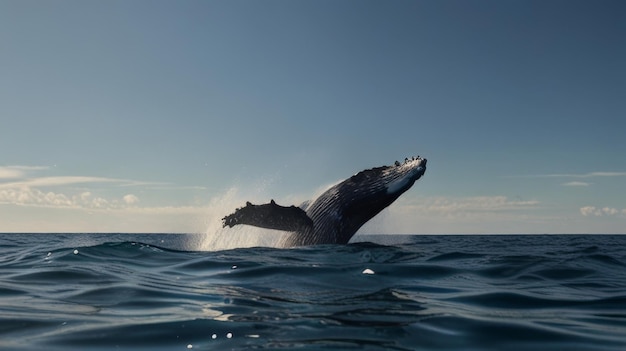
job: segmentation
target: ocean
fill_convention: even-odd
[[[0,234],[0,350],[451,350],[626,350],[626,235],[533,235],[357,236],[350,245],[327,245],[288,249],[255,247],[216,251],[194,250],[203,239],[200,235],[130,234]]]

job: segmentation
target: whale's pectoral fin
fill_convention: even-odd
[[[239,208],[233,213],[223,218],[223,227],[232,227],[236,225],[243,224],[255,226],[270,229],[289,231],[300,231],[304,229],[313,227],[313,221],[307,215],[305,211],[300,208],[295,206],[286,207],[276,204],[273,199],[269,204],[255,205],[247,202],[245,207]]]

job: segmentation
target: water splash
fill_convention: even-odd
[[[244,204],[248,201],[262,202],[267,200],[257,200],[240,197],[238,187],[232,187],[224,193],[212,199],[209,205],[205,219],[206,229],[204,235],[198,235],[194,241],[194,250],[207,251],[225,250],[230,249],[250,247],[279,247],[284,238],[288,233],[280,231],[259,228],[248,226],[238,226],[231,228],[222,228],[222,218]],[[254,198],[261,198],[260,194],[263,189],[257,189],[252,196]]]

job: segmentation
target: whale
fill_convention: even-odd
[[[298,206],[281,206],[272,199],[269,203],[256,205],[249,202],[222,219],[222,226],[231,228],[238,225],[247,225],[284,231],[289,233],[280,244],[281,247],[289,247],[331,244],[347,244],[350,240],[363,225],[391,204],[414,185],[413,184],[425,174],[427,160],[417,155],[417,157],[405,158],[404,162],[396,161],[393,165],[376,167],[361,171],[324,191],[321,195]]]

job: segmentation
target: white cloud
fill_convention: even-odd
[[[5,204],[10,204],[22,206],[44,207],[86,209],[108,209],[117,207],[117,205],[101,197],[92,197],[90,192],[84,192],[78,195],[70,196],[60,193],[50,191],[46,192],[35,188],[23,187],[11,189],[0,189],[0,203]]]
[[[139,202],[139,198],[136,196],[132,194],[128,194],[123,197],[123,200],[126,204],[131,205],[135,204]]]
[[[509,199],[505,196],[481,196],[477,197],[455,198],[437,197],[422,199],[418,203],[413,205],[416,210],[430,212],[434,212],[446,214],[453,214],[473,212],[482,212],[507,211],[532,208],[537,206],[539,202],[535,200],[513,200]]]
[[[155,185],[157,186],[148,186],[147,189],[156,190],[207,190],[207,187],[201,186],[186,186],[166,185],[169,183],[145,183],[141,184],[130,184],[133,185]],[[167,184],[165,185],[158,185],[159,184]]]
[[[100,197],[96,197],[88,204],[86,205],[91,205],[93,209],[109,209],[112,207],[109,201],[105,199]]]
[[[502,196],[448,197],[421,197],[407,196],[398,200],[382,213],[364,226],[360,233],[414,234],[418,233],[431,234],[459,234],[470,233],[474,234],[533,233],[545,233],[546,229],[554,220],[550,215],[538,210],[542,209],[540,201],[531,199],[527,200]]]
[[[609,207],[598,208],[594,206],[586,206],[581,208],[580,209],[580,213],[584,216],[598,216],[596,217],[605,216],[613,216],[617,215],[621,213],[626,215],[626,209],[620,210],[615,208]]]
[[[133,207],[141,201],[135,194],[127,194],[120,198],[105,197],[93,195],[91,191],[84,188],[91,184],[109,184],[117,187],[140,186],[148,188],[156,186],[168,186],[169,190],[177,187],[161,182],[149,182],[103,177],[79,176],[61,176],[28,178],[28,172],[48,169],[48,167],[32,166],[5,166],[0,168],[0,204],[17,205],[21,207],[58,208],[66,208],[90,210],[113,210]],[[195,189],[205,189],[198,187],[187,187]],[[60,189],[52,192],[50,188]]]
[[[505,196],[479,196],[475,197],[461,197],[457,198],[443,197],[417,198],[402,198],[392,205],[385,215],[390,221],[383,219],[384,223],[383,227],[394,232],[409,232],[416,233],[415,229],[408,230],[405,228],[424,228],[423,224],[427,222],[431,223],[433,227],[440,227],[429,232],[455,232],[445,228],[459,227],[470,222],[475,223],[487,223],[495,221],[512,221],[517,220],[526,215],[528,211],[538,208],[539,202],[535,200],[522,200],[510,199]],[[471,232],[477,232],[469,228],[465,229]]]
[[[23,172],[17,169],[6,167],[0,167],[0,179],[10,179],[19,178],[23,176]]]
[[[24,188],[19,188],[17,189],[6,189],[0,190],[0,203],[9,204],[37,206],[49,207],[73,207],[73,201],[65,195],[52,192],[44,192],[38,189]]]
[[[43,170],[48,169],[48,167],[42,166],[0,166],[0,179],[15,179],[25,177],[26,171],[39,170]]]
[[[604,207],[603,209],[602,207],[602,212],[606,215],[614,215],[620,212],[620,211],[614,208]]]
[[[152,215],[181,215],[186,214],[201,215],[206,213],[210,209],[207,207],[185,206],[163,206],[159,207],[130,207],[122,209],[117,209],[113,211],[122,212],[135,214]]]
[[[565,186],[576,187],[585,187],[590,185],[592,183],[577,181],[573,181],[569,182],[561,184],[561,185]]]
[[[10,182],[0,183],[0,188],[33,187],[42,187],[65,186],[77,184],[96,183],[115,183],[120,186],[166,186],[170,183],[158,182],[149,182],[115,178],[83,176],[67,176],[45,177],[25,178],[26,174],[24,171],[29,170],[40,170],[47,169],[47,167],[9,166],[5,167],[0,167],[0,180],[5,179],[20,179]],[[175,188],[173,185],[171,188]]]
[[[596,212],[596,207],[592,206],[586,206],[580,208],[580,212],[583,216],[587,216],[594,215]]]
[[[626,172],[612,172],[598,171],[596,172],[583,173],[579,174],[573,173],[551,174],[543,174],[524,176],[514,176],[517,177],[552,177],[575,178],[581,178],[604,177],[621,177],[626,176]]]
[[[0,184],[0,189],[24,187],[40,187],[63,186],[76,184],[93,183],[116,183],[127,182],[124,180],[111,178],[97,177],[71,176],[59,176],[57,177],[42,177],[22,180],[20,181]]]
[[[592,177],[613,177],[626,176],[626,172],[592,172],[587,174],[581,175],[578,177],[585,177],[583,178]]]
[[[201,232],[206,226],[207,208],[200,205],[184,206],[151,206],[147,204],[139,206],[141,201],[137,195],[127,192],[118,193],[128,187],[140,187],[144,190],[177,190],[182,189],[207,190],[203,187],[177,186],[170,183],[139,181],[106,177],[74,176],[38,176],[33,173],[45,170],[50,167],[20,166],[0,166],[0,221],[4,231],[36,232],[41,231],[66,231],[70,232],[91,231],[150,232]],[[224,208],[213,208],[211,220],[221,227],[221,219],[225,214]]]

